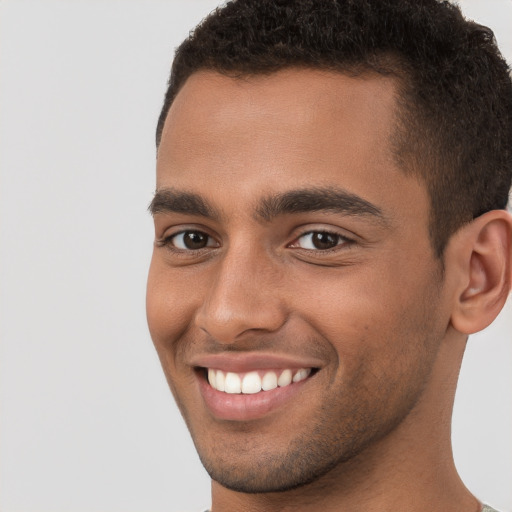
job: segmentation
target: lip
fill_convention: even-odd
[[[296,383],[292,383],[288,386],[276,388],[268,391],[264,391],[254,394],[231,394],[213,389],[202,375],[201,371],[196,372],[199,385],[200,393],[207,408],[214,417],[221,420],[239,421],[241,422],[259,419],[272,413],[285,406],[300,394],[303,388],[309,381],[311,377]]]
[[[303,387],[309,383],[312,376],[304,380],[271,390],[252,394],[231,394],[213,389],[208,383],[205,373],[208,368],[236,373],[247,373],[251,371],[289,369],[293,371],[305,368],[311,368],[319,371],[326,363],[312,357],[307,357],[296,355],[256,352],[249,352],[245,353],[223,353],[219,354],[201,353],[191,357],[188,363],[194,370],[202,398],[206,408],[217,420],[248,421],[262,418],[279,410],[302,394]]]
[[[246,353],[228,354],[224,353],[222,354],[202,354],[195,356],[189,361],[189,365],[193,367],[211,368],[236,373],[243,373],[260,370],[267,370],[286,369],[297,370],[303,368],[310,368],[321,369],[325,364],[318,359],[267,353]]]

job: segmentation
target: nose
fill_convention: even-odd
[[[198,327],[206,332],[219,343],[233,344],[250,332],[275,332],[286,322],[286,312],[280,291],[280,273],[268,256],[242,249],[238,251],[234,250],[215,263],[211,274],[212,280],[202,303],[196,314],[195,320]]]

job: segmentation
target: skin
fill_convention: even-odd
[[[148,280],[147,310],[150,332],[170,386],[191,433],[202,461],[212,478],[212,512],[236,510],[464,511],[479,511],[479,502],[465,489],[456,472],[451,455],[450,422],[457,377],[468,333],[481,329],[494,318],[506,298],[510,284],[510,219],[505,212],[491,214],[456,233],[446,250],[444,264],[434,256],[428,233],[429,201],[424,184],[398,167],[391,150],[395,116],[395,84],[392,79],[374,76],[351,78],[338,73],[291,69],[265,76],[235,79],[204,71],[191,76],[173,103],[164,128],[157,164],[157,197],[153,204],[156,242]],[[193,363],[206,354],[279,354],[317,362],[317,370],[291,399],[262,417],[245,421],[220,420],[206,407],[197,382],[204,377]],[[358,202],[352,211],[319,205],[317,211],[268,211],[269,198],[304,190],[340,192],[375,208],[369,214]],[[183,249],[182,232],[202,232],[205,248]],[[336,246],[321,250],[311,245],[310,233],[329,233]],[[184,192],[202,200],[200,205],[182,200]],[[501,264],[492,254],[501,252]],[[487,298],[492,291],[498,299]]]

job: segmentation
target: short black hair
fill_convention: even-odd
[[[491,29],[465,19],[457,6],[443,0],[233,0],[212,12],[177,49],[162,110],[158,121],[156,140],[158,147],[167,114],[174,99],[190,75],[199,70],[213,70],[233,77],[272,73],[285,68],[297,67],[329,70],[354,75],[374,73],[396,77],[398,86],[398,105],[397,128],[392,138],[395,156],[404,172],[419,175],[426,184],[431,202],[430,235],[435,254],[440,257],[451,235],[464,224],[488,211],[507,207],[512,177],[512,84],[509,67],[497,48]]]

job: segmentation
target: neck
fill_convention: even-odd
[[[279,493],[257,494],[245,494],[226,489],[216,482],[212,482],[212,512],[226,512],[243,510],[247,512],[311,512],[321,510],[325,512],[392,512],[405,509],[409,512],[480,512],[481,505],[466,488],[457,473],[453,459],[451,443],[451,417],[456,384],[466,341],[458,335],[447,336],[441,347],[429,383],[418,403],[401,424],[385,437],[349,461],[340,464],[317,481],[294,490]]]

